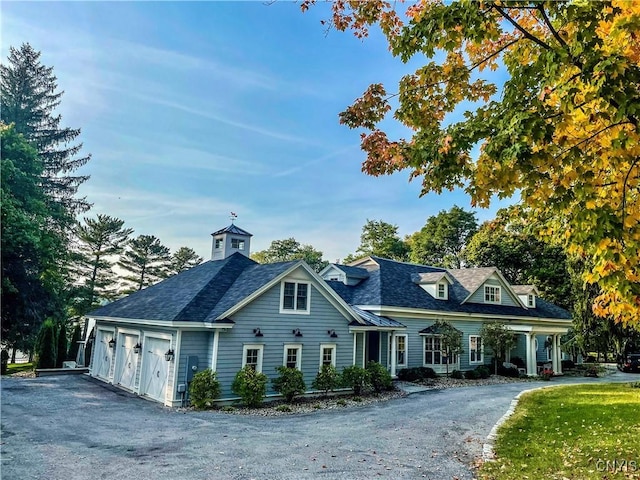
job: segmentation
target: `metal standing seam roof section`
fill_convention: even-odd
[[[219,230],[212,233],[211,235],[217,235],[225,233],[229,233],[234,234],[248,236],[253,236],[253,235],[246,231],[238,227],[234,224],[232,224],[220,230]]]
[[[370,326],[381,327],[387,327],[406,328],[406,326],[401,323],[387,317],[381,316],[376,315],[370,312],[365,311],[355,306],[351,306],[351,309]]]

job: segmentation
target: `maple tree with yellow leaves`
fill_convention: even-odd
[[[409,169],[411,179],[422,179],[422,194],[461,187],[470,195],[473,205],[486,207],[495,194],[501,199],[519,195],[522,209],[535,219],[540,234],[591,265],[583,280],[599,284],[602,292],[593,305],[594,313],[640,327],[640,2],[630,0],[553,2],[465,1],[446,3],[428,0],[411,4],[400,13],[397,2],[340,0],[333,2],[330,25],[339,30],[353,30],[358,37],[365,37],[372,26],[377,25],[387,38],[391,52],[404,62],[423,55],[430,61],[401,79],[397,93],[389,94],[382,84],[373,85],[339,116],[341,122],[352,128],[363,128],[361,147],[368,154],[362,169],[373,176]],[[393,117],[411,131],[411,138],[392,139],[377,125],[392,111]],[[491,72],[501,68],[509,74],[503,86],[491,81]],[[463,121],[453,121],[451,113],[464,111]],[[308,0],[301,3],[304,12],[314,1]],[[475,158],[470,152],[479,146],[481,151]]]

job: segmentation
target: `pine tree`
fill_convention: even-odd
[[[77,271],[78,279],[82,282],[79,305],[76,306],[77,314],[82,315],[100,303],[100,299],[113,299],[116,294],[115,288],[117,281],[116,275],[112,268],[115,264],[115,256],[121,254],[125,248],[133,229],[124,227],[124,221],[107,215],[98,214],[96,218],[84,218],[84,224],[78,224],[76,235],[78,241],[77,250]]]
[[[180,247],[171,257],[170,271],[172,275],[180,273],[200,264],[204,260],[192,248],[186,247]]]
[[[117,264],[122,268],[131,273],[123,278],[129,284],[123,293],[130,293],[153,284],[162,279],[166,278],[170,256],[169,248],[163,245],[158,238],[152,235],[141,235],[131,241],[127,249]]]
[[[76,214],[86,211],[90,207],[85,198],[75,198],[79,186],[89,178],[85,175],[70,175],[89,161],[91,155],[77,156],[83,144],[73,144],[81,130],[60,126],[61,116],[55,113],[64,91],[57,91],[57,79],[53,72],[53,67],[46,67],[40,63],[40,53],[27,43],[18,48],[10,47],[7,65],[0,65],[0,119],[7,125],[14,123],[16,132],[23,134],[26,140],[35,147],[44,165],[42,184],[45,192],[58,208],[58,222],[71,222]]]

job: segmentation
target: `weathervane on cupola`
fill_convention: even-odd
[[[235,225],[234,222],[239,216],[234,212],[230,212],[230,216],[231,224],[224,228],[216,231],[211,234],[213,238],[212,251],[211,260],[222,260],[229,257],[235,253],[240,253],[248,257],[250,256],[250,241],[252,234]]]

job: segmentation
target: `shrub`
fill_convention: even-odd
[[[286,405],[280,405],[275,408],[276,411],[281,412],[289,413],[293,411],[292,410],[290,406]]]
[[[456,379],[463,379],[463,373],[459,370],[453,370],[451,374],[451,378]]]
[[[36,367],[41,369],[46,368],[54,368],[56,356],[55,353],[56,343],[55,326],[53,320],[47,319],[43,324],[38,335],[38,338],[36,348],[37,360]]]
[[[341,381],[342,385],[352,389],[355,395],[360,395],[370,384],[369,372],[365,369],[358,366],[354,365],[344,368],[341,377]]]
[[[499,366],[498,369],[498,375],[504,376],[507,377],[515,377],[515,378],[519,377],[519,372],[517,368],[507,368],[503,366]]]
[[[323,391],[325,396],[331,391],[335,390],[339,385],[340,378],[336,368],[330,364],[324,364],[316,376],[312,383],[312,388],[316,390]]]
[[[565,370],[575,369],[575,364],[572,360],[568,359],[569,360],[561,360],[561,367],[564,371]]]
[[[9,354],[7,350],[2,350],[0,354],[0,364],[1,368],[0,370],[0,374],[4,375],[7,374],[7,370],[9,357]]]
[[[639,388],[640,390],[640,381],[638,381],[630,383],[630,387],[633,388]]]
[[[236,408],[231,405],[226,405],[221,408],[221,410],[224,412],[230,413],[235,412]]]
[[[465,372],[465,378],[468,379],[472,380],[476,380],[480,378],[480,373],[476,370],[470,370]]]
[[[485,365],[481,365],[475,368],[475,370],[479,373],[480,378],[485,379],[489,378],[491,374],[491,373],[490,369],[486,366]]]
[[[519,368],[525,368],[525,363],[523,359],[520,357],[516,356],[511,358],[510,362],[517,366]]]
[[[258,372],[248,364],[237,373],[232,384],[232,392],[240,397],[245,405],[249,407],[257,407],[261,405],[266,395],[266,391],[268,378],[265,374]]]
[[[393,383],[391,375],[384,366],[377,362],[373,361],[369,361],[367,364],[366,369],[369,374],[370,383],[376,393],[393,389]]]
[[[215,399],[219,397],[221,389],[220,384],[216,377],[216,372],[214,372],[210,369],[206,369],[195,374],[189,386],[189,392],[191,404],[198,409],[211,408]]]
[[[305,384],[302,371],[295,368],[291,368],[284,366],[280,366],[275,369],[279,373],[279,377],[271,379],[272,386],[274,390],[284,396],[285,400],[290,404],[296,396],[302,394],[306,391],[306,384]]]
[[[336,401],[336,404],[340,406],[346,406],[347,404],[346,400],[344,399],[340,399]]]
[[[56,362],[55,364],[56,368],[62,368],[63,364],[67,357],[67,346],[68,348],[67,332],[65,324],[61,322],[57,335]]]
[[[71,343],[69,347],[68,355],[67,356],[67,360],[76,361],[77,355],[79,348],[79,341],[81,341],[81,328],[79,324],[77,324],[74,329],[72,336]]]
[[[438,377],[436,373],[432,368],[428,367],[413,367],[411,368],[405,368],[398,371],[397,374],[399,380],[412,382],[422,380]]]

